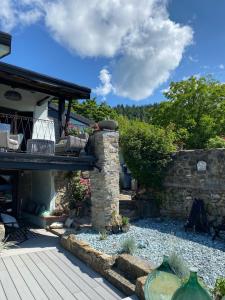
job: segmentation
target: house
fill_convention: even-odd
[[[91,156],[83,156],[65,155],[66,153],[55,153],[55,148],[60,139],[64,136],[67,126],[71,121],[80,126],[85,126],[90,125],[88,120],[79,116],[71,114],[71,107],[73,99],[89,99],[91,91],[89,88],[81,86],[31,71],[12,65],[0,62],[0,180],[0,210],[11,214],[17,217],[24,216],[30,221],[38,225],[44,225],[39,215],[44,211],[52,211],[54,208],[54,200],[56,196],[54,185],[55,175],[56,171],[92,170],[94,168],[95,158]],[[58,108],[51,104],[52,99],[58,99]]]

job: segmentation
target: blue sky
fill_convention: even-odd
[[[2,60],[3,61],[93,88],[93,97],[97,93],[99,102],[104,99],[111,105],[122,104],[139,105],[157,102],[164,99],[162,91],[167,89],[171,81],[178,81],[193,75],[197,76],[211,74],[221,82],[225,81],[225,1],[221,0],[138,0],[126,0],[126,5],[119,0],[96,0],[76,1],[77,8],[73,0],[19,0],[2,0],[3,8],[0,12],[0,29],[9,32],[13,35],[12,54]]]

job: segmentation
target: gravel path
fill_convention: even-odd
[[[99,233],[89,230],[82,230],[77,234],[77,238],[87,241],[96,249],[109,254],[116,254],[120,251],[122,242],[129,237],[133,237],[135,240],[138,247],[135,255],[146,259],[150,261],[155,266],[159,265],[162,260],[162,255],[165,254],[169,255],[170,253],[175,251],[185,259],[189,267],[197,267],[199,271],[199,275],[203,278],[206,285],[213,287],[216,279],[219,275],[225,277],[225,241],[212,241],[210,236],[206,235],[189,232],[185,233],[183,229],[184,222],[174,221],[169,220],[160,222],[154,219],[144,219],[133,223],[128,233],[113,235],[109,235],[107,239],[100,241],[99,237]]]

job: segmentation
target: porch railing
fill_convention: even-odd
[[[41,145],[41,140],[43,140],[43,144],[47,145],[51,145],[52,148],[54,148],[53,152],[55,152],[55,148],[60,139],[59,134],[59,125],[58,120],[54,119],[49,119],[47,120],[13,114],[0,113],[0,150],[2,151],[29,152],[32,141],[38,140],[37,145]],[[74,126],[74,130],[78,132],[83,133],[85,128],[82,126]],[[81,138],[76,137],[76,144],[80,138],[80,145],[84,146],[84,137]],[[57,148],[61,150],[63,155],[63,149],[62,144]],[[65,148],[65,151],[69,150]],[[81,148],[81,146],[77,148]]]

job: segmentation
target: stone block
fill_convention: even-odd
[[[147,279],[147,276],[141,276],[143,277],[139,277],[136,282],[135,291],[136,295],[138,296],[140,300],[145,300],[144,293],[144,286]]]
[[[147,261],[143,259],[127,254],[120,254],[116,259],[116,266],[120,271],[124,273],[126,278],[128,278],[133,281],[134,281],[139,277],[145,276],[149,274],[152,270],[153,269],[150,263]]]
[[[104,275],[106,270],[112,267],[112,266],[115,262],[115,257],[113,256],[108,255],[96,250],[90,246],[87,242],[76,239],[75,235],[72,234],[68,236],[63,236],[61,239],[61,245],[68,250],[77,257],[89,265],[96,271]]]
[[[128,280],[122,275],[118,272],[116,270],[108,269],[105,273],[105,278],[126,295],[129,296],[133,295],[135,292],[135,285]]]

